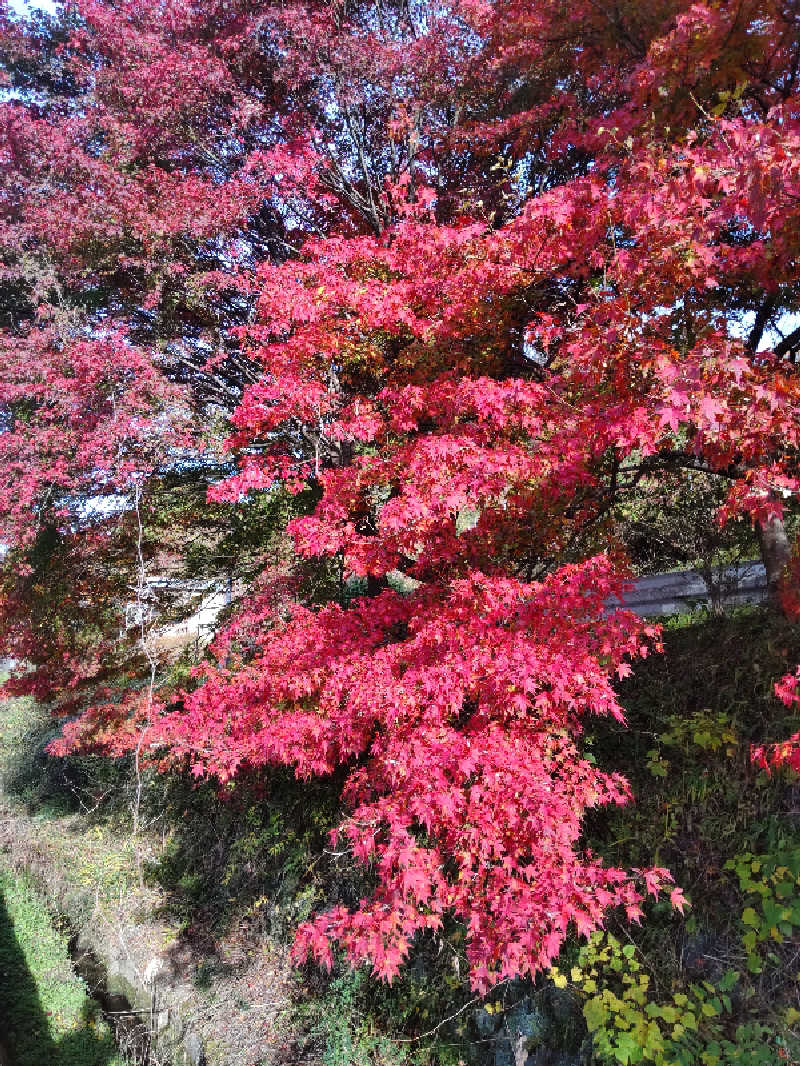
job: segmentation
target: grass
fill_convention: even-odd
[[[56,929],[43,902],[25,876],[0,867],[0,997],[0,1015],[4,1020],[3,1038],[11,1056],[13,1066],[122,1066],[111,1031],[99,1012],[99,1006],[89,997],[85,983],[73,972],[64,935]]]
[[[130,833],[130,800],[132,784],[129,768],[99,757],[52,758],[45,753],[46,744],[58,733],[58,726],[45,711],[26,697],[0,703],[0,781],[4,798],[36,824],[38,842],[62,869],[64,882],[76,893],[87,892],[100,901],[117,901],[135,888],[138,875],[136,853]]]

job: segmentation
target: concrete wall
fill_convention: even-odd
[[[724,568],[715,568],[712,574],[713,596],[702,574],[697,570],[671,572],[641,577],[634,582],[622,601],[609,601],[607,608],[612,611],[622,605],[641,616],[654,617],[686,612],[696,607],[715,604],[723,609],[745,604],[757,604],[766,598],[766,579],[764,565],[755,560]],[[165,644],[197,641],[201,647],[211,638],[219,615],[231,602],[232,592],[230,584],[225,580],[219,584],[195,585],[186,582],[186,597],[201,590],[205,593],[194,611],[181,621],[158,628],[158,640]],[[0,660],[0,673],[3,669],[3,660]],[[138,606],[130,604],[131,612]],[[178,588],[181,583],[175,582],[173,587]]]
[[[691,570],[644,576],[634,582],[631,589],[623,598],[622,605],[642,616],[659,616],[686,612],[694,607],[712,605],[711,591],[699,571]],[[756,604],[766,599],[766,578],[764,565],[758,561],[750,561],[741,564],[713,571],[714,602],[723,609],[744,604]],[[610,610],[620,606],[619,600],[608,604]]]

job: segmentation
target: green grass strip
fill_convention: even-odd
[[[122,1066],[112,1035],[95,1002],[89,997],[85,983],[74,973],[68,953],[66,938],[56,929],[42,900],[34,890],[28,878],[0,866],[0,1029],[13,1066]]]

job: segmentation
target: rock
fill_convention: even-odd
[[[504,1018],[504,1038],[499,1039],[495,1052],[495,1066],[528,1066],[531,1046],[541,1040],[546,1031],[547,1023],[542,1014],[526,999],[508,1011]]]
[[[548,994],[546,1011],[554,1021],[562,1025],[570,1023],[580,1011],[575,1000],[568,989],[558,989],[554,985],[550,985],[547,990]]]
[[[206,1057],[202,1042],[198,1034],[191,1030],[185,1035],[183,1042],[184,1049],[192,1066],[206,1066]]]
[[[581,1066],[581,1059],[567,1052],[563,1052],[555,1051],[550,1048],[544,1046],[537,1049],[529,1055],[523,1062],[523,1066]]]
[[[496,1033],[499,1026],[500,1019],[500,1015],[491,1014],[484,1008],[481,1007],[473,1012],[472,1019],[476,1030],[481,1039],[486,1039],[492,1036]]]

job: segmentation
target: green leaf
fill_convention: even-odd
[[[594,1032],[606,1024],[608,1019],[609,1013],[602,1001],[599,997],[593,997],[584,1004],[583,1012],[589,1031]]]
[[[634,1063],[640,1061],[642,1057],[642,1050],[635,1036],[629,1033],[624,1033],[618,1038],[615,1050],[615,1054],[619,1062],[625,1066],[630,1063]]]

